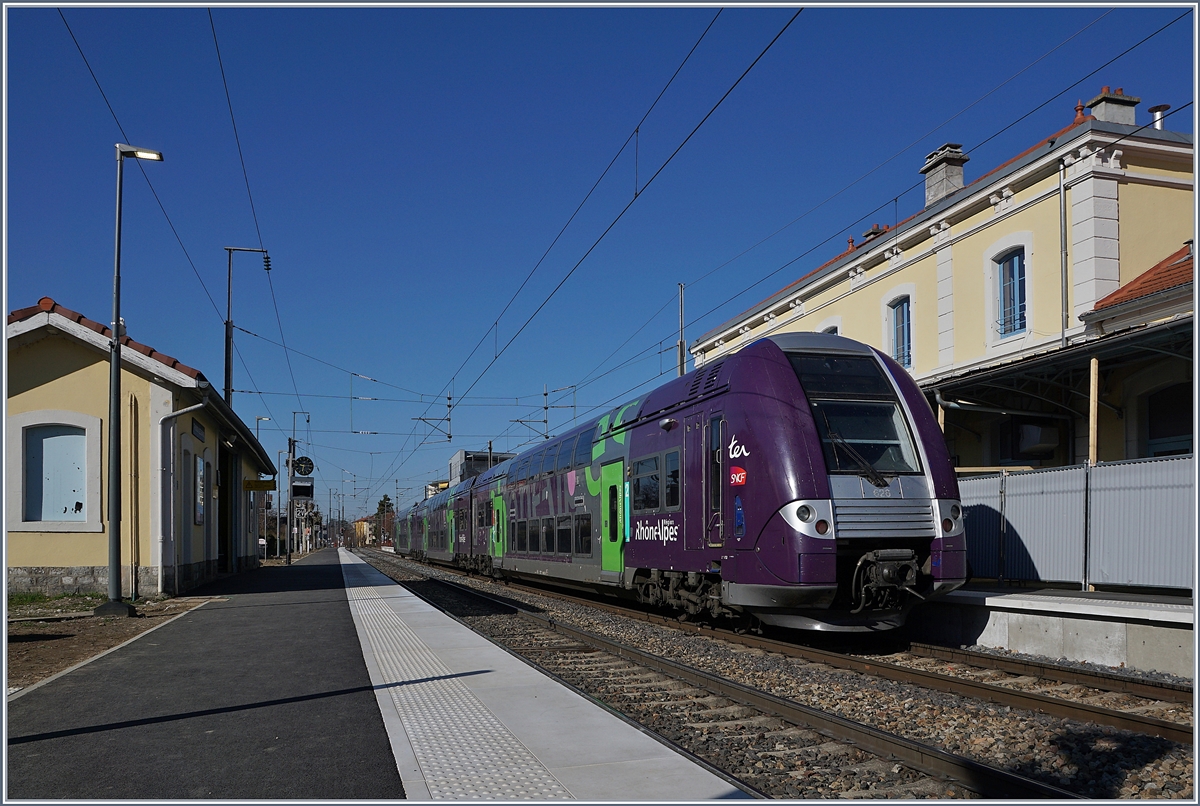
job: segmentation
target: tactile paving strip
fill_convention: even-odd
[[[342,564],[350,606],[357,624],[364,629],[380,670],[412,746],[432,799],[575,799],[553,775],[455,676],[386,603],[377,588],[371,586],[374,569],[365,564]]]

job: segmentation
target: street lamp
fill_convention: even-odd
[[[121,515],[120,446],[120,342],[121,334],[120,299],[120,258],[122,223],[123,161],[127,158],[162,162],[163,157],[160,152],[119,144],[115,144],[117,168],[115,243],[112,330],[110,349],[109,462],[108,494],[109,522],[109,558],[108,601],[96,608],[94,614],[100,616],[132,616],[137,612],[133,605],[121,600],[120,519]]]
[[[269,421],[272,419],[270,417],[260,416],[255,416],[256,424],[256,440],[260,439],[259,438],[259,423],[262,421]]]
[[[227,302],[227,315],[225,323],[225,375],[224,394],[226,402],[232,410],[232,378],[233,326],[231,310],[232,306],[232,255],[235,251],[246,252],[255,252],[263,254],[264,269],[270,272],[271,266],[267,250],[258,248],[224,247],[228,255]]]

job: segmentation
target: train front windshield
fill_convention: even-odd
[[[807,396],[822,444],[826,465],[830,473],[847,473],[873,476],[877,474],[895,475],[920,472],[920,461],[894,389],[875,360],[865,356],[835,356],[788,353],[788,357]]]

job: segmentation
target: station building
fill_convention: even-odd
[[[121,525],[122,596],[138,597],[180,593],[223,574],[241,571],[258,565],[256,493],[244,490],[243,481],[277,473],[272,462],[250,429],[214,390],[201,372],[124,335],[121,339]],[[44,296],[36,305],[11,312],[7,321],[6,526],[7,583],[9,592],[108,592],[108,432],[111,329]]]
[[[838,256],[694,341],[689,348],[698,367],[769,334],[797,331],[832,331],[880,348],[910,370],[937,412],[952,456],[959,467],[1043,467],[1192,453],[1193,243],[1196,211],[1193,136],[1163,129],[1162,107],[1152,107],[1156,120],[1136,123],[1137,98],[1105,86],[1067,126],[967,183],[968,155],[951,142],[929,155],[921,170],[925,177],[925,209],[894,226],[873,227]]]

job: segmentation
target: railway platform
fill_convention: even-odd
[[[1189,597],[1073,590],[1043,586],[1016,587],[975,582],[936,601],[919,607],[909,620],[909,631],[913,638],[948,644],[977,645],[1104,666],[1161,672],[1194,680],[1194,601]]]
[[[587,699],[536,670],[429,605],[351,553],[339,551],[351,611],[400,777],[408,799],[575,799],[591,801],[687,801],[749,797],[741,790]]]

